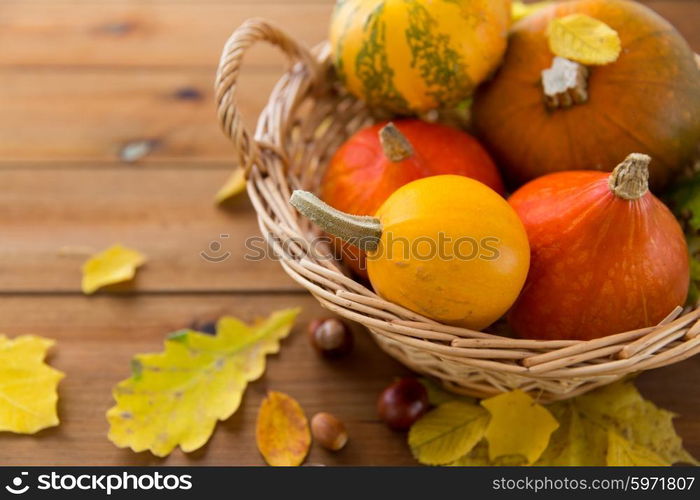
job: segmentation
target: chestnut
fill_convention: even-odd
[[[404,431],[409,429],[416,421],[428,411],[430,407],[427,390],[416,378],[409,377],[400,379],[388,386],[381,394],[377,403],[377,408],[380,418],[392,429]]]

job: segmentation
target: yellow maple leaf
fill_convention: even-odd
[[[236,168],[232,173],[224,184],[215,195],[215,200],[217,204],[220,204],[227,200],[232,198],[246,190],[246,182],[244,170],[241,168]]]
[[[128,281],[134,278],[136,269],[146,261],[145,257],[140,253],[136,251],[117,244],[93,256],[83,265],[82,290],[84,294],[92,294],[100,288],[112,284]]]
[[[625,439],[616,432],[612,430],[608,431],[607,466],[667,466],[672,464],[665,461],[655,453],[649,449]]]
[[[555,2],[549,1],[542,1],[530,3],[527,4],[521,1],[514,1],[511,6],[511,17],[513,22],[516,22],[522,19],[531,15],[540,10],[553,4]]]
[[[288,395],[280,392],[270,391],[261,404],[256,424],[256,442],[259,450],[268,464],[272,466],[298,466],[302,464],[308,452],[311,442],[311,436],[308,421],[303,410],[297,401]]]
[[[299,310],[289,309],[274,313],[265,320],[249,326],[235,318],[225,317],[218,320],[216,336],[189,330],[177,331],[166,340],[163,353],[136,355],[132,363],[132,377],[117,384],[112,393],[117,404],[106,413],[110,424],[109,439],[119,447],[128,447],[137,452],[149,450],[156,456],[167,456],[178,444],[184,452],[194,451],[204,445],[210,437],[218,420],[226,420],[237,410],[247,383],[262,376],[265,366],[265,356],[279,351],[280,340],[288,336]]]
[[[415,457],[419,462],[430,465],[440,465],[452,462],[469,453],[476,444],[483,438],[485,429],[489,419],[488,413],[480,406],[459,401],[452,401],[445,403],[428,413],[420,419],[411,427],[408,438],[409,445]]]
[[[54,345],[54,341],[41,337],[28,335],[10,339],[0,334],[0,431],[7,431],[24,434],[33,434],[43,429],[59,424],[56,407],[58,399],[57,386],[64,374],[48,365],[44,362],[48,349]]]
[[[586,65],[603,65],[611,63],[617,60],[621,51],[621,42],[618,33],[606,24],[599,20],[583,14],[573,14],[565,17],[553,19],[548,25],[547,34],[550,50],[556,55]]]
[[[560,425],[547,409],[537,403],[527,394],[519,389],[484,400],[480,403],[491,413],[491,419],[485,432],[489,445],[489,458],[493,460],[501,456],[522,455],[531,464],[538,460],[548,445],[550,436]]]

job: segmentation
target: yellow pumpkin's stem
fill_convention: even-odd
[[[652,160],[648,155],[636,153],[632,153],[620,164],[615,168],[610,176],[608,181],[611,191],[617,196],[626,200],[637,200],[646,194],[649,189],[649,166]]]
[[[547,107],[551,110],[570,107],[576,104],[581,104],[587,102],[588,98],[588,93],[587,88],[589,71],[585,65],[558,56],[554,58],[552,65],[549,69],[542,71],[542,83]]]
[[[414,155],[414,150],[410,142],[391,121],[379,131],[379,138],[385,155],[391,162],[400,162]]]
[[[295,190],[290,199],[290,204],[324,231],[345,241],[365,251],[372,251],[378,248],[382,232],[382,226],[379,219],[373,217],[350,215],[335,209],[322,201],[310,192]]]

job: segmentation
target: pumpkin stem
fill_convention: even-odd
[[[379,131],[379,136],[384,154],[391,162],[400,162],[414,155],[414,149],[409,141],[392,122],[390,122]]]
[[[615,195],[626,200],[636,200],[648,193],[649,167],[652,158],[645,154],[633,153],[628,156],[625,160],[614,169],[608,180],[610,188]]]
[[[545,98],[546,107],[551,110],[570,107],[574,105],[587,102],[588,98],[587,88],[589,71],[585,65],[558,56],[553,59],[552,66],[548,69],[542,71],[542,82]]]
[[[373,217],[350,215],[333,208],[309,192],[300,190],[294,190],[289,203],[296,209],[326,232],[335,236],[365,251],[372,251],[378,248],[382,232],[382,227],[379,219]]]

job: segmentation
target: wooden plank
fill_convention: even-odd
[[[229,174],[228,169],[153,169],[87,168],[35,170],[21,169],[0,170],[0,228],[0,292],[76,292],[80,291],[81,267],[90,250],[100,250],[119,242],[144,252],[150,260],[138,273],[136,282],[125,290],[172,292],[180,291],[297,290],[297,285],[286,276],[277,262],[267,259],[257,262],[246,262],[245,238],[260,235],[253,210],[245,195],[226,209],[215,208],[212,196]],[[230,256],[221,262],[206,261],[201,252],[215,258]],[[210,242],[220,242],[219,251],[211,251]],[[264,244],[260,241],[254,245],[261,249]]]
[[[282,26],[296,39],[310,45],[326,39],[332,3],[293,3],[269,4],[247,3],[156,3],[92,2],[79,4],[10,2],[0,4],[0,46],[13,49],[0,51],[0,67],[66,66],[75,67],[181,67],[188,66],[212,68],[216,66],[224,43],[235,28],[248,18],[263,17]],[[254,50],[248,59],[251,65],[260,66],[276,64],[279,59],[276,49],[267,47]]]
[[[304,328],[309,319],[326,314],[311,297],[304,295],[251,296],[223,295],[160,297],[4,297],[0,302],[0,331],[10,335],[30,333],[43,335],[58,340],[50,363],[68,374],[60,386],[60,427],[44,431],[35,436],[0,435],[0,465],[177,465],[254,465],[262,463],[255,447],[254,429],[257,410],[266,390],[279,390],[297,397],[309,416],[319,411],[329,411],[341,417],[349,429],[350,441],[346,449],[336,455],[313,446],[307,463],[334,465],[409,465],[414,463],[407,448],[403,434],[390,431],[378,420],[375,411],[376,396],[393,378],[407,373],[405,369],[382,353],[363,329],[355,327],[356,348],[349,358],[334,362],[323,361],[313,353],[305,337]],[[213,319],[223,314],[232,314],[248,320],[276,309],[303,306],[303,313],[292,336],[284,342],[280,355],[271,357],[265,377],[250,386],[240,410],[229,420],[219,424],[211,441],[204,449],[187,456],[176,450],[168,459],[159,460],[146,453],[137,454],[116,448],[105,438],[108,428],[103,414],[112,404],[111,387],[129,374],[129,361],[135,353],[159,351],[165,334],[199,321]],[[696,382],[700,376],[700,357],[677,365],[645,373],[638,381],[642,391],[656,403],[680,414],[676,426],[690,452],[700,457],[700,392],[696,390]]]
[[[0,4],[0,46],[13,48],[0,52],[0,66],[23,67],[41,66],[144,67],[202,66],[211,68],[216,64],[224,42],[233,30],[245,20],[252,17],[263,17],[279,24],[297,39],[309,45],[317,43],[325,38],[332,5],[331,1],[257,3],[253,2],[139,2],[112,1],[108,2],[30,2],[14,0]],[[700,52],[700,32],[696,29],[700,18],[700,3],[686,0],[649,0],[644,3],[657,10],[677,26],[695,49]],[[251,52],[250,65],[269,66],[279,60],[272,48],[262,48]]]
[[[142,161],[191,162],[194,157],[199,161],[231,161],[234,157],[233,146],[219,128],[213,98],[213,70],[179,70],[126,72],[117,70],[52,71],[48,68],[18,71],[0,71],[0,108],[3,118],[0,122],[0,163],[23,161],[76,161],[93,162],[118,161],[125,145],[143,140],[152,141],[157,145]],[[248,71],[241,77],[238,102],[248,126],[253,126],[274,84],[282,74],[282,67],[276,71]]]
[[[350,357],[336,362],[323,361],[309,346],[304,330],[309,319],[325,314],[310,296],[271,296],[213,295],[196,296],[123,298],[105,297],[5,297],[0,302],[0,331],[12,335],[31,332],[58,340],[50,363],[68,375],[60,385],[60,427],[44,431],[35,436],[22,436],[0,433],[0,465],[259,465],[263,463],[256,449],[254,434],[256,416],[262,398],[268,389],[286,392],[298,399],[309,417],[319,411],[330,411],[345,421],[350,437],[349,445],[341,453],[329,453],[313,445],[307,464],[407,465],[414,464],[402,434],[392,432],[378,420],[375,408],[377,395],[393,378],[407,371],[382,353],[366,332],[356,327],[356,346]],[[215,318],[223,314],[232,314],[249,321],[278,308],[303,306],[303,312],[291,337],[284,341],[280,355],[270,357],[266,375],[250,386],[239,411],[227,421],[219,424],[212,439],[205,448],[188,456],[176,450],[168,459],[159,460],[149,454],[117,449],[106,438],[108,427],[103,413],[113,404],[110,388],[129,375],[129,361],[135,353],[160,351],[166,333],[189,326],[192,321]]]

